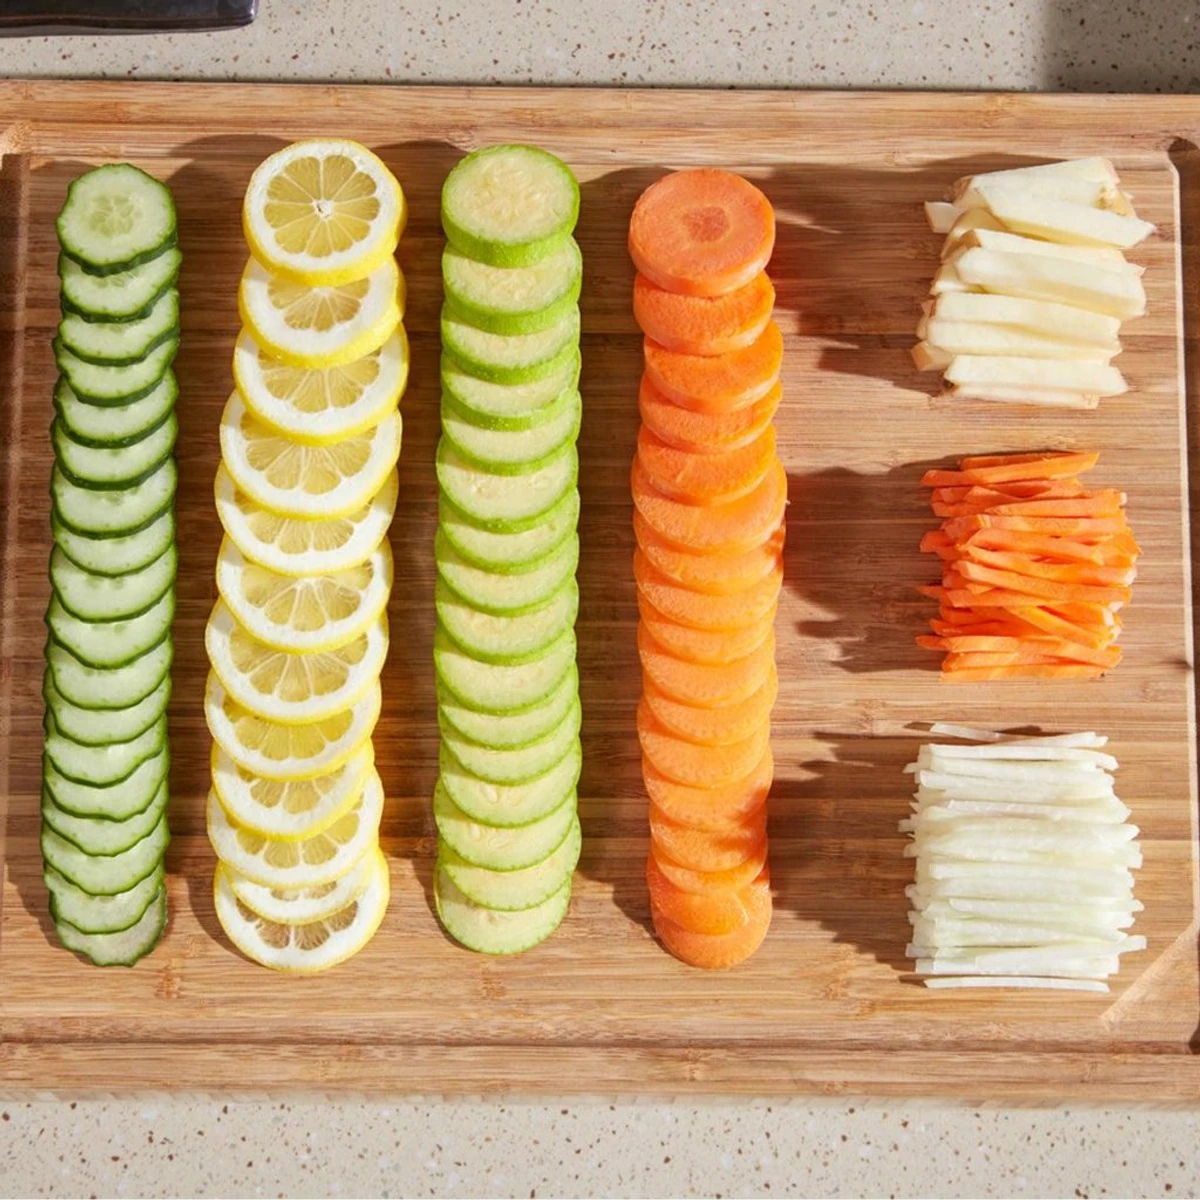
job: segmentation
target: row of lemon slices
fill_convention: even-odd
[[[356,954],[380,926],[389,896],[388,869],[377,842],[384,797],[371,738],[381,707],[380,675],[388,649],[387,604],[394,570],[386,533],[397,501],[401,426],[399,402],[407,380],[409,356],[403,325],[405,285],[394,256],[406,213],[402,189],[380,159],[354,142],[324,140],[295,143],[265,160],[250,178],[242,216],[251,255],[238,291],[243,326],[233,357],[235,388],[222,414],[215,504],[225,533],[216,568],[218,596],[205,633],[210,664],[205,711],[214,741],[207,830],[219,860],[213,884],[217,916],[231,941],[252,960],[279,970],[311,974]]]

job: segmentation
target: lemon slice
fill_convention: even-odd
[[[398,474],[393,470],[369,505],[350,515],[323,521],[280,516],[267,510],[236,489],[226,469],[218,467],[214,488],[217,513],[224,529],[244,557],[278,573],[290,576],[314,575],[347,570],[365,561],[382,543],[392,518],[398,495]]]
[[[378,157],[356,142],[339,139],[314,139],[296,142],[265,159],[254,172],[247,187],[243,207],[243,231],[254,256],[272,269],[285,272],[310,285],[341,283],[367,275],[393,254],[407,216],[405,197],[397,180]]]
[[[226,864],[220,863],[217,869],[227,874],[229,886],[239,902],[263,920],[284,925],[298,925],[324,920],[348,906],[364,892],[377,871],[382,851],[369,851],[345,874],[334,881],[310,887],[291,889],[265,887],[248,879]]]
[[[258,504],[279,515],[316,519],[327,519],[349,515],[369,504],[399,460],[401,446],[401,418],[398,410],[370,429],[326,446],[302,445],[262,423],[246,409],[239,392],[233,391],[227,402],[220,422],[220,441],[224,465],[236,487]]]
[[[301,725],[319,721],[351,708],[379,678],[388,650],[387,618],[382,616],[357,638],[336,650],[299,654],[263,645],[237,623],[223,601],[218,600],[206,625],[205,640],[209,661],[229,697],[256,716],[285,725]]]
[[[376,351],[348,363],[321,369],[292,366],[264,351],[244,329],[238,334],[233,361],[234,381],[248,409],[265,423],[305,445],[321,445],[357,434],[377,424],[396,409],[408,380],[410,354],[406,333],[401,325]]]
[[[308,577],[285,576],[249,561],[228,537],[222,541],[216,568],[217,590],[239,624],[265,645],[298,653],[335,650],[359,637],[386,609],[393,578],[393,556],[386,538],[362,563],[342,571]]]
[[[210,757],[213,786],[219,801],[233,823],[250,831],[280,841],[298,841],[321,833],[348,811],[359,800],[374,760],[373,744],[368,738],[343,766],[331,772],[306,780],[283,781],[266,779],[240,767],[215,743]]]
[[[283,274],[270,272],[252,257],[243,272],[238,293],[239,315],[249,334],[273,356],[299,367],[324,368],[350,362],[380,349],[401,322],[404,299],[404,280],[394,259],[389,258],[364,278],[336,285],[312,287]]]
[[[349,871],[367,851],[377,845],[378,829],[384,801],[383,789],[377,773],[371,770],[359,801],[328,828],[306,840],[287,842],[277,841],[238,827],[230,822],[214,791],[210,791],[206,814],[209,839],[218,858],[252,881],[271,888],[308,888],[334,881]]]
[[[269,968],[290,974],[309,975],[329,969],[358,953],[372,938],[383,920],[389,899],[390,881],[386,861],[380,856],[373,856],[371,879],[364,891],[346,907],[326,918],[305,924],[285,925],[264,920],[238,900],[230,884],[228,874],[219,868],[214,875],[214,903],[217,917],[233,945],[249,959]]]
[[[247,771],[269,779],[284,780],[310,779],[334,771],[352,758],[370,736],[378,719],[381,705],[381,690],[377,680],[353,707],[320,721],[302,725],[284,725],[255,716],[228,696],[215,673],[210,671],[205,696],[205,716],[213,738],[235,763]]]

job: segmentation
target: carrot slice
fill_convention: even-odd
[[[993,485],[1000,483],[1063,478],[1083,473],[1095,466],[1099,457],[1098,452],[1082,453],[1051,453],[1039,456],[1018,456],[1022,461],[1008,461],[956,470],[934,469],[926,472],[922,479],[923,485],[935,487],[968,484]]]
[[[744,818],[765,804],[773,780],[773,757],[769,744],[747,775],[722,786],[694,786],[683,784],[662,773],[650,760],[643,758],[643,778],[650,801],[659,811],[677,821],[699,828],[720,828],[730,820]],[[689,890],[704,890],[705,886],[696,886],[679,876],[674,879],[678,885]],[[757,870],[741,881],[728,882],[724,886],[739,888],[744,886],[757,874]]]
[[[968,581],[1053,600],[1088,602],[1103,604],[1126,604],[1132,598],[1128,586],[1093,586],[1060,582],[993,568],[968,560],[958,562],[959,573]]]
[[[781,561],[768,575],[741,592],[720,595],[700,593],[681,586],[653,567],[639,549],[634,555],[634,576],[639,590],[655,608],[669,618],[697,629],[713,631],[735,629],[748,624],[758,625],[777,605],[783,574]]]
[[[784,545],[785,529],[782,524],[767,542],[744,553],[730,554],[696,554],[681,550],[671,545],[648,524],[636,509],[632,517],[638,546],[653,565],[676,582],[692,590],[720,594],[740,591],[753,585],[775,568]]]
[[[770,728],[765,725],[745,740],[725,746],[701,746],[681,739],[670,733],[657,719],[643,700],[638,706],[637,727],[643,754],[664,774],[680,783],[695,787],[721,787],[745,778],[754,768],[769,744]]]
[[[669,696],[648,679],[643,682],[643,696],[648,707],[668,731],[685,740],[704,745],[727,745],[744,740],[769,720],[778,690],[777,670],[773,662],[767,677],[756,691],[736,704],[710,708],[683,703]]]
[[[715,872],[697,872],[676,863],[651,843],[650,852],[663,874],[673,883],[682,890],[702,895],[730,891],[740,891],[753,882],[767,865],[768,851],[768,842],[765,838],[756,851],[735,867],[725,871]]]
[[[664,441],[680,449],[706,453],[736,449],[755,440],[773,419],[782,397],[782,389],[778,381],[763,398],[752,405],[729,413],[702,413],[683,408],[664,397],[643,377],[639,393],[639,409],[643,423]]]
[[[739,704],[759,690],[766,681],[774,664],[775,642],[773,633],[756,649],[744,657],[719,665],[706,665],[689,662],[671,655],[653,640],[645,625],[639,622],[637,640],[644,675],[669,697],[684,704],[713,709]]]
[[[1103,563],[1107,557],[1102,546],[1049,535],[991,528],[983,528],[970,535],[965,542],[959,543],[960,548],[969,552],[975,547],[1003,552],[1018,553],[1035,556],[1044,559],[1058,559],[1064,561]]]
[[[653,485],[639,460],[635,457],[631,477],[633,502],[648,524],[666,540],[678,548],[699,553],[743,553],[763,545],[781,524],[787,501],[787,476],[780,462],[773,463],[757,488],[748,495],[736,500],[705,506],[687,505],[664,495]]]
[[[775,234],[774,209],[761,191],[747,180],[726,170],[692,169],[671,173],[647,188],[638,199],[631,216],[628,241],[629,252],[639,272],[662,289],[694,296],[720,296],[745,286],[766,266],[773,250]]]
[[[764,891],[769,895],[769,873],[765,868],[746,888],[736,891],[713,891],[701,894],[687,891],[676,886],[662,870],[655,856],[651,854],[647,859],[647,879],[652,911],[690,932],[712,935],[728,934],[743,927],[750,921],[752,912],[763,900],[753,893]]]
[[[667,950],[688,965],[711,970],[728,969],[747,959],[759,948],[769,929],[772,913],[772,907],[769,889],[750,893],[755,902],[749,919],[745,925],[732,932],[716,936],[691,931],[672,921],[663,914],[653,912],[655,931]]]
[[[1118,518],[1059,518],[1024,516],[1003,516],[981,515],[960,518],[946,523],[945,530],[956,541],[978,530],[988,528],[1071,537],[1080,540],[1100,540],[1126,532],[1128,527],[1123,514]]]
[[[687,503],[708,504],[736,500],[750,493],[759,485],[776,458],[776,437],[774,427],[769,424],[756,440],[738,449],[699,454],[674,448],[643,425],[639,433],[637,454],[652,482],[664,494]]]
[[[700,829],[674,821],[651,806],[650,813],[651,842],[661,854],[679,865],[691,870],[710,873],[734,869],[756,852],[767,838],[767,806],[763,806],[742,820],[732,820],[715,829]]]
[[[756,340],[772,316],[775,298],[775,290],[764,270],[760,271],[747,284],[721,296],[709,297],[690,296],[659,287],[642,274],[635,276],[633,291],[634,318],[645,335],[671,350],[692,355],[716,355],[743,348]]]
[[[702,630],[684,625],[660,612],[645,595],[639,592],[638,603],[640,617],[656,641],[676,657],[699,663],[718,664],[742,657],[756,648],[772,633],[777,608],[773,605],[759,621],[727,630]]]
[[[1018,553],[1002,551],[993,551],[974,545],[965,557],[970,561],[1002,570],[1059,582],[1101,586],[1129,586],[1136,577],[1136,567],[1112,567],[1081,563],[1050,563]]]
[[[749,407],[765,397],[777,383],[782,363],[783,345],[782,334],[777,323],[771,320],[755,341],[746,347],[715,356],[689,355],[670,350],[647,338],[644,343],[644,364],[646,377],[655,389],[667,399],[687,409],[707,413],[730,413]]]

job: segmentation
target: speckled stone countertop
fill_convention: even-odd
[[[1103,1111],[1022,1112],[949,1110],[914,1105],[474,1104],[227,1104],[218,1100],[0,1103],[0,1195],[253,1195],[644,1196],[687,1195],[1192,1196],[1200,1194],[1200,1114]],[[429,0],[262,0],[261,18],[249,29],[219,34],[148,38],[37,38],[0,41],[0,72],[4,75],[433,82],[1164,91],[1200,91],[1200,11],[1191,0],[967,0],[826,0],[731,4],[717,0],[473,0],[456,5]]]

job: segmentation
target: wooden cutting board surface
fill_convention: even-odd
[[[1199,99],[1171,98],[370,88],[17,82],[0,86],[0,397],[3,601],[0,664],[0,1089],[69,1091],[218,1090],[245,1092],[752,1094],[841,1092],[1038,1101],[1108,1097],[1158,1104],[1200,1100],[1195,763],[1183,295],[1197,296],[1190,247],[1181,270],[1180,211],[1200,219]],[[376,149],[404,184],[412,215],[399,254],[408,280],[413,369],[404,407],[403,489],[391,536],[398,566],[377,755],[389,798],[382,829],[394,894],[383,929],[358,958],[317,980],[282,979],[243,960],[222,937],[210,898],[213,861],[203,827],[209,742],[203,719],[204,630],[220,533],[211,498],[219,413],[228,393],[241,266],[240,199],[253,166],[288,140],[313,135],[349,135]],[[584,187],[579,239],[585,257],[580,646],[586,763],[580,791],[586,843],[570,915],[551,943],[510,962],[464,953],[443,937],[429,908],[437,738],[431,661],[441,181],[466,149],[507,140],[536,142],[566,159]],[[650,934],[642,874],[647,839],[634,716],[639,687],[628,475],[636,433],[640,340],[630,314],[626,226],[635,197],[665,170],[695,164],[728,166],[756,180],[776,206],[780,236],[771,268],[787,343],[778,448],[790,479],[785,593],[780,612],[771,855],[777,916],[755,959],[728,974],[695,973],[663,953]],[[50,939],[37,845],[43,613],[47,599],[50,341],[57,316],[54,221],[68,181],[91,164],[127,159],[168,180],[176,196],[184,255],[178,503],[181,561],[171,733],[170,933],[154,954],[130,971],[89,969]],[[1111,994],[933,994],[914,983],[905,963],[907,861],[899,833],[921,721],[1105,731],[1121,761],[1120,790],[1142,828],[1146,865],[1138,881],[1150,951],[1128,958]],[[938,258],[920,206],[963,174],[1032,160],[1108,154],[1159,234],[1133,255],[1146,269],[1150,316],[1129,326],[1121,363],[1134,390],[1091,414],[947,404],[908,359],[918,307]],[[918,481],[923,468],[960,454],[1051,447],[1098,447],[1097,484],[1125,489],[1143,555],[1121,668],[1097,684],[944,686],[914,640],[930,610],[912,588],[937,573],[916,546],[931,521]]]

